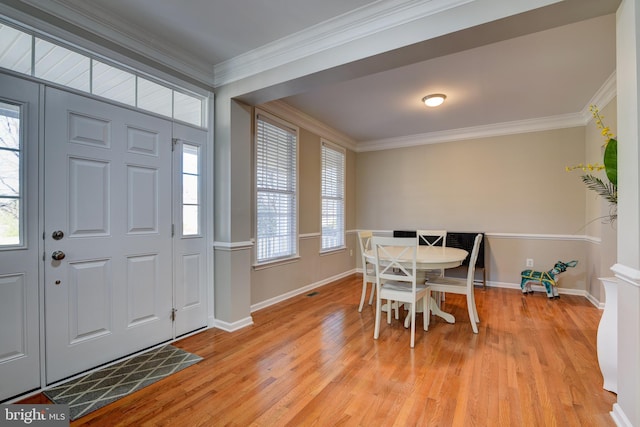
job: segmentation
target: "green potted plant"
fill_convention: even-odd
[[[603,146],[604,150],[602,163],[588,164],[580,164],[566,168],[567,171],[580,170],[587,172],[599,171],[604,169],[606,176],[606,181],[596,176],[591,173],[587,173],[581,176],[582,181],[592,190],[609,202],[610,206],[610,212],[608,219],[613,222],[617,219],[617,138],[611,133],[610,128],[604,125],[597,106],[591,105],[590,110],[595,120],[596,126],[601,130],[601,134],[605,139]]]

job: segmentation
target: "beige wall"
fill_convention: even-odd
[[[549,271],[557,261],[567,262],[577,259],[578,265],[574,268],[570,268],[560,276],[559,283],[560,288],[582,291],[586,289],[588,266],[587,246],[583,239],[579,238],[574,239],[559,236],[555,238],[517,237],[493,237],[489,236],[485,250],[487,254],[487,280],[497,286],[507,286],[520,283],[520,273],[525,268],[525,259],[530,258],[534,259],[534,270]]]
[[[360,265],[358,244],[354,230],[371,229],[381,232],[397,229],[444,228],[453,231],[480,231],[486,233],[487,279],[490,285],[517,286],[527,258],[533,259],[535,269],[548,271],[558,261],[578,260],[578,267],[569,270],[561,277],[560,286],[566,290],[589,293],[597,302],[605,299],[598,277],[610,274],[606,270],[615,260],[615,232],[610,226],[591,222],[593,215],[607,206],[583,185],[579,172],[567,173],[564,167],[582,162],[597,162],[602,140],[598,129],[591,122],[587,126],[378,151],[357,153],[347,150],[346,165],[346,250],[320,255],[320,157],[321,137],[304,128],[300,128],[299,155],[299,250],[300,258],[284,264],[251,269],[251,306],[262,305],[298,293],[303,289],[351,272]],[[603,108],[602,113],[613,123],[615,119],[615,102]],[[612,234],[614,253],[610,254]]]
[[[444,143],[358,154],[356,172],[358,192],[356,199],[358,228],[385,231],[396,229],[443,228],[452,231],[476,231],[489,233],[485,242],[487,258],[487,280],[494,285],[518,285],[527,258],[534,259],[534,269],[549,270],[558,261],[578,260],[578,265],[562,276],[561,287],[585,292],[589,281],[587,273],[590,269],[588,241],[585,237],[585,187],[578,176],[565,171],[566,166],[582,162],[585,158],[585,127],[573,128]]]
[[[566,165],[581,161],[584,157],[584,127],[427,145],[400,149],[359,153],[356,166],[357,196],[357,228],[384,229],[445,228],[451,230],[515,233],[575,234],[583,227],[585,194],[582,183],[565,172]]]

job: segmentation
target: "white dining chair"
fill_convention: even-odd
[[[371,249],[371,239],[373,235],[372,231],[358,231],[358,238],[360,247],[363,276],[362,290],[360,302],[358,310],[360,312],[362,311],[368,288],[368,284],[371,283],[371,291],[369,299],[369,305],[372,304],[376,286],[376,279],[374,263],[365,257],[366,251]]]
[[[478,330],[477,323],[479,323],[479,319],[475,302],[474,287],[474,280],[475,266],[482,238],[482,234],[478,234],[475,238],[473,248],[470,257],[469,266],[466,279],[462,279],[445,277],[436,278],[427,282],[427,287],[433,292],[449,293],[462,294],[466,295],[468,312],[473,332],[477,334]]]
[[[418,245],[437,246],[446,246],[447,230],[416,230],[416,236]],[[426,273],[427,280],[428,280],[434,277],[444,277],[444,269],[438,269],[436,270],[428,270]]]
[[[411,336],[410,345],[413,349],[415,342],[415,317],[417,304],[422,300],[424,317],[423,328],[428,331],[429,317],[429,304],[430,292],[428,287],[421,283],[417,284],[417,271],[416,267],[417,247],[415,238],[402,238],[375,236],[372,239],[372,245],[375,256],[376,288],[376,316],[374,334],[374,340],[379,338],[382,307],[382,300],[386,299],[390,308],[392,300],[409,306],[411,321]],[[387,323],[391,324],[391,310],[387,310]]]

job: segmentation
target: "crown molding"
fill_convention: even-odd
[[[509,135],[584,126],[593,118],[590,109],[590,105],[597,105],[602,109],[616,97],[617,92],[616,81],[616,72],[614,71],[583,108],[579,112],[533,119],[493,124],[406,136],[401,137],[359,142],[355,151],[360,152],[384,150],[464,140]]]
[[[140,56],[160,64],[190,78],[213,87],[213,78],[211,65],[203,61],[195,61],[193,57],[182,53],[177,49],[166,49],[153,42],[154,38],[149,34],[137,28],[128,26],[126,31],[112,24],[113,17],[106,13],[103,8],[92,2],[65,2],[58,0],[20,0],[21,2],[40,10],[70,24],[74,25],[99,37],[110,41]],[[81,47],[88,48],[102,54],[112,57],[113,52],[95,44],[88,47],[85,39],[36,18],[16,9],[12,9],[20,14],[18,18],[25,23],[40,28],[55,36],[60,36],[62,30],[65,39]],[[121,61],[130,61],[129,57],[119,56]]]
[[[259,73],[371,35],[376,33],[450,9],[477,0],[416,0],[409,2],[402,0],[390,0],[383,2],[375,2],[267,44],[251,51],[237,56],[214,66],[182,53],[179,49],[159,46],[154,41],[154,37],[139,28],[128,26],[126,30],[112,24],[113,17],[97,4],[89,2],[69,0],[19,0],[26,4],[125,48],[135,53],[165,66],[191,78],[214,87],[225,85]]]
[[[472,2],[477,0],[416,0],[407,2],[406,0],[385,0],[372,3],[328,20],[291,35],[287,36],[235,57],[214,66],[214,86],[219,87],[276,67],[349,43],[392,28]]]
[[[357,151],[357,146],[356,141],[344,134],[334,129],[290,105],[280,100],[276,100],[260,105],[259,107],[285,120],[293,123],[335,144],[337,144],[352,151]]]
[[[590,110],[590,105],[597,105],[599,109],[603,109],[616,97],[617,91],[617,78],[616,71],[614,71],[603,84],[584,107],[581,113],[584,117],[585,124],[589,122],[592,118],[592,114]]]
[[[381,150],[416,146],[456,141],[525,133],[581,126],[586,124],[582,112],[554,116],[486,125],[412,135],[396,138],[391,138],[361,142],[359,143],[356,151],[360,152]]]

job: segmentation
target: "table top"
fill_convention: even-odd
[[[452,268],[459,266],[467,256],[468,252],[462,249],[450,247],[419,245],[416,256],[416,267],[419,269],[429,269]],[[396,256],[404,247],[387,247],[387,249],[392,256]],[[369,259],[373,262],[375,255],[372,249],[365,251],[365,257]]]

